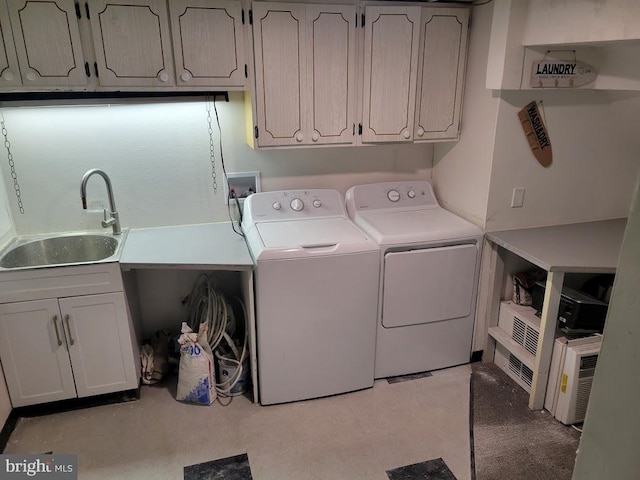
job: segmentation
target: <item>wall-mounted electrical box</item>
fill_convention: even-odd
[[[231,198],[233,192],[241,202],[251,194],[261,192],[260,183],[260,172],[256,171],[251,172],[227,173],[228,184],[224,183],[225,197],[225,204],[228,204]]]

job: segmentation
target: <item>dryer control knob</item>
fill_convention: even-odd
[[[416,194],[414,190],[410,190],[407,192],[407,196],[412,199],[415,198]]]
[[[400,198],[400,195],[398,191],[394,189],[391,189],[387,194],[388,199],[393,202],[397,202]]]
[[[304,203],[301,199],[297,198],[295,198],[291,200],[290,204],[291,208],[295,211],[302,211],[304,207]]]
[[[279,210],[281,209],[281,205],[280,202],[275,202],[272,204],[272,208],[275,210]]]
[[[313,201],[313,206],[316,208],[318,208],[322,206],[322,202],[319,200],[317,199]]]

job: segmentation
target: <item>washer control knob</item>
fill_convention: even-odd
[[[281,209],[281,205],[279,201],[278,203],[277,201],[272,204],[272,208],[275,210],[279,210]]]
[[[291,200],[290,204],[291,208],[295,211],[302,211],[304,207],[304,203],[301,199],[297,198],[295,198]]]
[[[407,196],[412,199],[415,198],[416,194],[414,190],[410,190],[407,192]]]
[[[320,200],[316,199],[313,202],[313,206],[316,208],[318,208],[322,206],[322,202]]]
[[[387,194],[388,199],[393,202],[397,202],[400,198],[400,195],[398,191],[394,189],[391,189]]]

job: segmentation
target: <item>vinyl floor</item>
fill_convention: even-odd
[[[416,479],[445,480],[471,480],[469,413],[471,365],[464,365],[392,383],[382,380],[376,381],[373,388],[331,397],[274,406],[258,406],[245,397],[219,401],[210,406],[197,406],[175,402],[175,377],[155,386],[144,386],[139,400],[21,419],[10,438],[4,453],[31,453],[78,454],[79,478],[89,480],[139,479],[312,480],[408,480]]]

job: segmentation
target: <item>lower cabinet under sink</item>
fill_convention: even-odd
[[[0,357],[13,407],[18,407],[78,397],[84,397],[138,388],[139,376],[137,342],[128,308],[118,263],[68,267],[0,272],[0,286],[5,287],[0,294]]]

